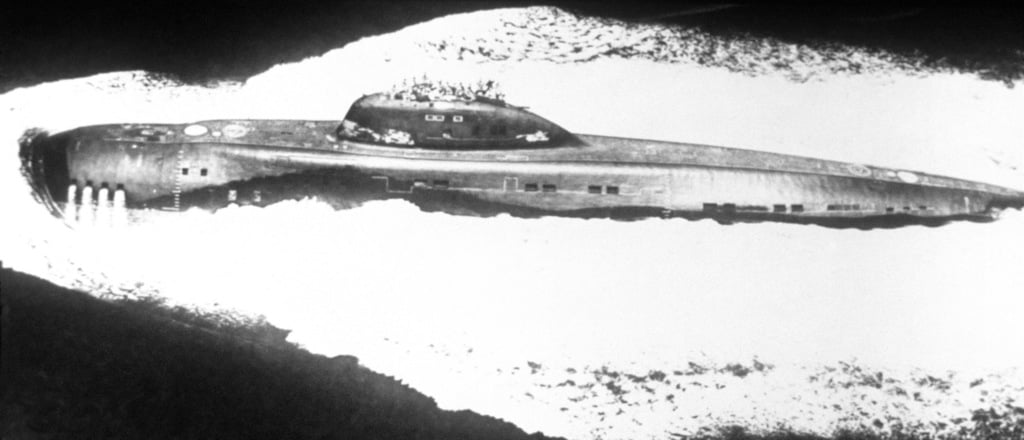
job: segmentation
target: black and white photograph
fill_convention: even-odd
[[[0,287],[2,332],[0,439],[472,439],[669,440],[726,439],[968,440],[1024,439],[1024,16],[1024,9],[1008,3],[854,2],[764,2],[270,1],[51,3],[17,0],[0,18]]]

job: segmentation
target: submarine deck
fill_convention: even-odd
[[[121,124],[86,127],[76,129],[82,137],[110,141],[176,144],[183,143],[209,143],[243,145],[423,160],[438,160],[480,162],[563,162],[634,166],[664,167],[685,166],[755,170],[850,177],[931,187],[981,191],[1007,197],[1024,198],[1024,192],[999,186],[918,172],[744,149],[662,141],[579,134],[574,136],[579,141],[565,145],[528,149],[489,150],[426,149],[404,146],[393,146],[363,143],[337,139],[334,133],[340,121],[269,120],[210,120],[178,125],[158,124]]]

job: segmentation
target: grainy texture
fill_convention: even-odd
[[[23,0],[7,4],[0,20],[0,91],[36,83],[115,70],[145,70],[170,74],[198,84],[211,79],[243,79],[282,62],[292,62],[324,53],[365,36],[390,32],[418,22],[454,13],[537,4],[523,1],[461,1],[419,2],[395,0],[378,2],[360,1],[284,3],[280,2],[224,0],[198,3],[163,1],[141,3],[126,1],[49,5]],[[741,46],[753,46],[762,38],[777,38],[780,42],[831,53],[836,45],[857,46],[868,52],[884,51],[894,59],[933,68],[946,68],[976,73],[990,79],[1008,81],[1024,77],[1024,14],[1007,3],[983,5],[965,2],[949,4],[891,5],[879,2],[855,2],[839,5],[810,2],[783,2],[723,4],[691,2],[654,3],[557,1],[548,3],[571,12],[693,28]],[[854,71],[862,67],[837,61],[843,69]],[[624,56],[636,55],[627,48],[622,49]],[[737,63],[732,68],[745,69]]]
[[[439,410],[433,400],[395,380],[360,367],[354,357],[339,356],[332,359],[307,353],[284,341],[282,332],[266,326],[234,327],[198,316],[184,314],[152,304],[107,302],[5,269],[2,273],[4,320],[2,412],[0,416],[0,438],[294,438],[543,439],[541,435],[529,436],[511,424],[465,411],[451,412]]]

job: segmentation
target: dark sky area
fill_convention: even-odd
[[[397,30],[407,25],[452,13],[539,3],[518,1],[331,1],[275,2],[263,0],[219,0],[187,2],[165,0],[147,1],[75,2],[63,4],[14,0],[0,17],[0,91],[44,81],[115,70],[140,69],[173,74],[189,82],[210,79],[243,79],[278,63],[319,55],[362,36]],[[916,52],[935,60],[943,59],[967,70],[993,70],[996,75],[1019,77],[1024,58],[1024,14],[1010,3],[984,4],[973,2],[697,2],[602,2],[556,1],[548,3],[571,11],[627,19],[701,26],[715,33],[743,32],[776,37],[793,42],[823,41],[847,43],[902,52]]]

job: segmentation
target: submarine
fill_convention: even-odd
[[[71,223],[93,211],[107,209],[181,211],[196,208],[215,210],[231,205],[267,205],[286,200],[314,198],[342,210],[373,200],[404,199],[427,211],[483,216],[506,214],[521,217],[557,216],[630,220],[651,217],[711,218],[725,224],[740,221],[773,221],[864,228],[901,226],[909,224],[940,225],[953,220],[991,221],[1004,209],[1024,207],[1024,192],[999,186],[912,171],[735,148],[572,133],[523,107],[514,106],[491,94],[478,92],[437,93],[421,85],[403,90],[368,94],[356,99],[342,121],[275,120],[212,120],[183,124],[130,123],[87,126],[51,135],[26,136],[20,148],[22,171],[34,189],[35,196],[54,215]]]

